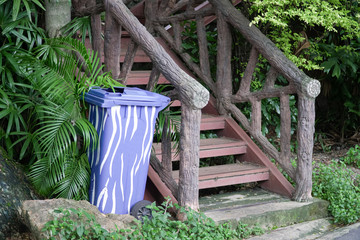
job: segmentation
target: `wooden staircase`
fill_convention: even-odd
[[[209,139],[201,139],[200,144],[200,160],[207,158],[226,156],[235,156],[233,162],[229,164],[201,167],[199,170],[199,189],[211,188],[245,183],[258,182],[261,187],[284,196],[291,197],[294,188],[286,179],[269,159],[250,138],[234,119],[229,116],[221,116],[216,109],[215,100],[211,99],[206,107],[202,109],[202,115],[200,131],[213,131],[218,137]],[[147,191],[144,197],[148,200],[155,200],[162,201],[164,197],[170,196],[173,202],[178,202],[169,189],[159,176],[154,169],[150,165],[148,175]],[[148,82],[152,70],[139,70],[137,71],[131,71],[126,81],[127,86],[140,86],[143,88]],[[139,46],[134,58],[134,63],[138,65],[151,62],[149,58]],[[158,42],[162,45],[173,59],[186,72],[190,72],[165,43],[162,39],[157,38]],[[121,56],[120,61],[123,63],[128,46],[131,40],[127,34],[122,34],[121,45]],[[161,143],[154,143],[153,146],[156,157],[161,161],[162,156],[161,151]],[[170,84],[161,74],[157,84]],[[173,170],[172,175],[176,182],[179,178],[179,170]],[[179,158],[173,150],[172,155],[172,162],[179,161]],[[141,4],[135,10],[138,16],[141,12]],[[177,101],[176,106],[182,105]]]
[[[228,116],[221,116],[216,109],[215,104],[212,98],[209,103],[202,111],[202,116],[200,128],[201,131],[212,131],[218,136],[217,138],[203,139],[200,140],[200,160],[207,158],[226,156],[235,156],[233,163],[222,165],[202,167],[199,170],[199,189],[203,189],[247,183],[258,182],[263,188],[290,198],[294,190],[292,186],[262,151],[256,145],[242,129],[236,121]],[[166,185],[160,178],[154,169],[150,165],[148,176],[148,185],[145,198],[148,200],[161,202],[164,197],[170,196],[173,202],[178,202]],[[152,70],[138,70],[136,71],[131,71],[127,80],[127,86],[144,87],[148,82]],[[139,64],[152,62],[141,49],[138,49],[134,58],[134,63]],[[153,148],[156,156],[160,161],[162,160],[161,143],[154,143]],[[122,41],[122,53],[126,53],[127,44],[129,42],[125,37]],[[176,153],[176,150],[172,150],[172,162],[179,161],[179,157]],[[170,84],[161,74],[157,84]],[[172,175],[177,183],[179,176],[179,170],[173,170]],[[159,41],[165,49],[169,52],[171,51],[163,41]],[[172,106],[177,106],[181,105],[180,101],[175,101]],[[174,57],[181,67],[185,66],[175,57]],[[125,58],[121,56],[121,62]]]
[[[290,198],[293,191],[293,187],[281,173],[277,168],[233,119],[227,116],[221,116],[217,113],[212,100],[202,111],[201,131],[209,131],[216,132],[217,138],[203,139],[200,140],[200,163],[204,158],[209,158],[225,156],[234,156],[234,162],[221,165],[200,167],[199,172],[199,189],[205,189],[247,183],[258,182],[261,187],[268,190]],[[170,196],[175,203],[176,200],[167,187],[162,181],[154,169],[150,166],[148,177],[148,181],[149,189],[156,188],[159,194],[164,197]],[[154,143],[153,147],[156,156],[161,162],[161,143]],[[145,198],[149,200],[156,200],[161,201],[162,199],[155,196],[148,191]],[[175,162],[179,160],[176,150],[172,150],[172,161]],[[179,170],[173,170],[172,175],[177,183],[179,176]]]

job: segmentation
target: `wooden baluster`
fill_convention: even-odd
[[[312,185],[312,165],[313,143],[314,134],[315,128],[315,99],[306,97],[302,94],[298,94],[298,131],[297,135],[298,147],[297,159],[298,158],[297,164],[296,175],[296,185],[295,192],[293,198],[297,201],[307,201],[313,197],[311,197]]]
[[[149,77],[149,81],[146,87],[146,90],[151,91],[153,91],[157,83],[160,76],[160,72],[158,68],[155,66],[153,66],[151,73]]]
[[[252,106],[251,119],[251,125],[252,131],[256,132],[257,134],[261,134],[261,128],[262,130],[261,123],[262,114],[261,111],[261,100],[256,100],[252,101],[251,102]]]
[[[180,50],[178,51],[183,51],[182,42],[182,38],[181,34],[182,30],[179,22],[177,21],[172,21],[171,24],[172,22],[174,37],[174,42],[176,49]]]
[[[199,53],[200,67],[205,77],[211,80],[210,64],[209,59],[208,44],[205,27],[204,20],[201,16],[196,18],[197,28],[198,43],[199,49]]]
[[[170,0],[161,0],[160,5],[158,11],[159,13],[163,13],[166,9],[168,7],[169,1]]]
[[[263,89],[266,90],[268,90],[274,88],[275,84],[275,82],[279,74],[278,74],[277,70],[273,67],[271,66],[267,74],[265,82]]]
[[[291,148],[290,150],[291,134],[291,115],[289,101],[289,95],[281,95],[280,98],[280,119],[281,123],[280,130],[280,161],[285,162],[290,160]]]
[[[92,15],[91,16],[91,22],[92,42],[92,47],[95,53],[96,51],[97,55],[97,56],[99,60],[99,67],[100,67],[102,63],[103,46],[102,42],[103,43],[101,35],[101,15],[99,14],[94,14]],[[96,0],[93,0],[89,1],[89,7],[97,6],[96,5]]]
[[[119,78],[121,82],[122,83],[126,85],[127,80],[128,76],[131,71],[138,47],[138,43],[137,45],[134,41],[131,41],[128,46],[127,51],[125,56],[124,61],[122,65],[121,72]]]
[[[169,119],[166,117],[164,124],[162,132],[162,142],[161,146],[162,154],[162,165],[167,172],[171,173],[172,171],[172,165],[171,146],[171,129],[169,125]]]
[[[106,72],[111,72],[114,79],[118,78],[120,74],[120,61],[121,39],[121,25],[114,19],[113,15],[110,11],[111,8],[108,1],[105,1],[105,7],[106,11],[105,20],[104,47],[105,69]]]
[[[230,29],[223,15],[220,11],[217,11],[217,18],[218,16],[217,23],[218,36],[217,47],[217,64],[216,79],[217,79],[216,83],[217,91],[214,93],[217,94],[218,106],[218,110],[220,114],[226,114],[227,110],[224,107],[224,102],[230,102],[230,97],[232,93],[232,82],[231,63],[231,59],[232,39]]]
[[[235,94],[241,96],[242,94],[246,94],[250,92],[250,86],[257,63],[258,62],[259,54],[255,47],[252,47],[250,53],[249,59],[245,70],[244,75],[241,80],[240,86],[238,92]]]
[[[180,133],[180,158],[179,181],[178,187],[179,189],[179,196],[178,200],[180,205],[189,207],[195,210],[199,210],[199,205],[198,200],[199,196],[198,192],[199,168],[199,156],[200,136],[200,132],[201,110],[193,108],[186,103],[182,100],[181,128]],[[186,214],[182,213],[178,213],[178,218],[181,220],[185,220]]]

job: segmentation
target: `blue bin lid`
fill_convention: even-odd
[[[84,98],[86,102],[106,108],[119,105],[126,105],[149,106],[163,107],[167,106],[171,99],[162,95],[137,88],[127,87],[114,87],[114,91],[112,88],[106,88],[94,87],[96,88],[91,88],[89,92],[85,94]]]

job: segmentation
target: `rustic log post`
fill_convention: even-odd
[[[263,89],[266,90],[268,90],[274,87],[275,86],[275,82],[279,74],[278,73],[275,68],[271,66],[267,74],[265,82]]]
[[[203,108],[207,103],[209,99],[209,92],[198,82],[183,71],[156,40],[145,28],[123,3],[121,0],[108,0],[109,10],[114,18],[128,31],[134,41],[142,47],[144,51],[158,68],[164,76],[167,79],[172,83],[179,92],[182,100],[187,102],[192,108],[199,109]]]
[[[292,164],[290,160],[291,154],[290,146],[291,136],[291,115],[289,103],[289,95],[287,94],[282,94],[280,97],[280,116],[281,120],[280,133],[280,149],[281,149],[278,161],[283,169],[289,176],[289,177],[295,181],[296,175],[296,171]]]
[[[160,33],[161,37],[166,40],[166,41],[169,45],[182,59],[187,65],[191,71],[192,71],[203,80],[207,87],[214,92],[216,92],[216,88],[214,83],[213,80],[208,78],[204,75],[203,75],[202,71],[199,66],[192,61],[192,57],[187,53],[182,51],[182,47],[181,49],[177,49],[176,46],[175,41],[173,40],[171,35],[161,26],[156,26],[155,28],[158,33]]]
[[[261,134],[261,122],[262,118],[261,109],[261,100],[252,101],[251,102],[252,107],[251,116],[251,125],[252,131],[257,132]]]
[[[198,188],[199,170],[199,155],[200,137],[200,133],[201,109],[195,109],[183,102],[182,107],[181,121],[180,140],[180,158],[179,181],[178,187],[179,189],[178,199],[180,206],[185,206],[195,210],[199,209],[198,197],[199,198]],[[187,214],[178,213],[178,220],[185,220]]]
[[[311,194],[312,188],[312,165],[313,143],[315,119],[315,100],[307,97],[299,93],[298,100],[298,134],[297,132],[298,150],[297,156],[298,160],[297,162],[296,177],[296,186],[294,195],[293,199],[297,201],[307,201],[312,198]]]
[[[280,117],[281,121],[280,130],[280,161],[285,163],[289,161],[291,154],[290,144],[291,140],[291,115],[289,103],[289,95],[281,95],[280,100]],[[287,164],[291,164],[291,161],[290,163]]]
[[[251,49],[249,59],[245,70],[244,75],[241,80],[240,86],[238,91],[236,94],[236,95],[240,95],[249,93],[250,91],[250,87],[253,76],[256,66],[258,62],[259,54],[255,47],[253,46]]]
[[[198,43],[199,49],[199,53],[200,67],[203,73],[207,78],[211,79],[210,63],[209,59],[208,44],[206,33],[206,30],[204,20],[201,16],[196,18],[197,27]]]
[[[122,83],[126,85],[127,80],[128,76],[131,71],[138,46],[135,42],[131,41],[129,45],[128,46],[126,54],[124,60],[119,77],[119,78],[121,82]]]
[[[172,163],[171,144],[171,129],[169,125],[169,121],[168,117],[165,117],[164,126],[163,125],[162,136],[162,142],[161,146],[162,156],[162,165],[167,172],[171,173],[172,171]],[[164,111],[169,111],[167,110],[166,110]]]
[[[178,185],[172,176],[171,172],[167,171],[162,165],[154,153],[151,153],[150,158],[150,165],[159,176],[160,178],[165,184],[169,189],[174,197],[177,199],[178,199]]]
[[[183,29],[181,27],[179,22],[178,21],[174,21],[172,22],[174,37],[174,42],[177,50],[178,49],[180,50],[178,51],[183,51],[181,35]]]
[[[155,87],[157,83],[160,76],[160,72],[156,66],[153,66],[149,79],[148,83],[146,87],[146,90],[150,91],[154,91],[153,90]]]
[[[120,67],[121,35],[121,27],[112,15],[110,10],[111,8],[110,4],[110,0],[106,0],[105,3],[106,14],[105,17],[105,25],[104,42],[105,72],[111,72],[113,78],[116,79],[120,76]]]
[[[97,56],[99,60],[100,61],[102,60],[103,48],[103,43],[101,35],[102,34],[101,25],[101,15],[99,14],[92,14],[91,17],[91,25],[92,45],[93,51],[97,53]],[[96,6],[96,0],[93,0],[89,1],[89,7],[93,7]],[[101,62],[100,62],[99,67],[101,66]]]
[[[232,81],[231,60],[232,38],[230,29],[222,13],[217,10],[217,28],[218,32],[217,43],[217,66],[216,75],[217,83],[216,81],[217,90],[215,93],[217,96],[217,100],[218,110],[220,114],[226,114],[227,112],[223,105],[224,102],[230,102],[230,97],[232,93]]]

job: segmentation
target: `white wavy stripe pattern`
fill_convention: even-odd
[[[112,177],[112,172],[113,172],[112,168],[113,166],[113,162],[115,158],[115,156],[118,151],[119,146],[121,141],[122,132],[121,119],[120,113],[121,107],[119,106],[117,106],[112,108],[116,109],[115,110],[116,116],[119,123],[119,134],[118,141],[117,141],[115,149],[114,148],[113,152],[110,165],[110,177]],[[116,122],[116,120],[114,123],[115,126]],[[114,132],[116,131],[114,130],[113,130]]]
[[[134,125],[133,130],[131,135],[130,140],[132,139],[137,129],[138,125],[138,121],[137,110],[136,106],[134,106]]]
[[[115,136],[117,132],[117,128],[116,113],[116,108],[120,107],[118,106],[116,106],[111,108],[111,120],[113,128],[111,137],[109,143],[109,145],[106,151],[106,153],[104,157],[101,162],[100,169],[100,176],[102,171],[102,170],[107,160],[111,150],[112,145],[114,141]]]
[[[137,202],[143,200],[148,167],[149,158],[153,136],[155,121],[158,111],[156,107],[126,106],[114,106],[110,108],[103,108],[96,106],[92,108],[89,120],[95,127],[99,136],[99,142],[96,151],[92,151],[89,155],[89,163],[96,162],[91,167],[92,174],[89,194],[91,203],[96,205],[100,211],[104,213],[127,214],[130,212],[132,206]]]
[[[107,118],[107,113],[105,114],[105,110],[106,109],[102,108],[101,125],[99,127],[98,133],[99,139],[101,139],[104,128],[105,122]],[[95,166],[98,165],[100,158],[100,149],[101,151],[100,147],[101,145],[102,144],[98,143],[97,150],[97,154]],[[100,108],[98,105],[97,108]],[[103,116],[105,115],[105,117]],[[98,115],[98,112],[97,113]]]

